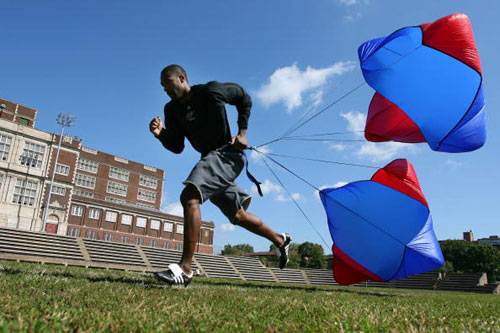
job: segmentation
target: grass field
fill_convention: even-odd
[[[500,332],[500,297],[496,295],[425,291],[329,287],[312,287],[251,283],[198,278],[187,288],[168,288],[158,283],[148,274],[9,262],[0,261],[0,332],[48,332],[67,331],[90,332],[137,332],[141,331],[170,332],[333,332],[341,331],[390,332],[437,332],[459,331]]]

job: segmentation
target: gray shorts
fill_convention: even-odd
[[[231,223],[233,223],[237,211],[243,208],[246,210],[250,204],[251,198],[249,195],[236,185],[235,180],[244,168],[245,162],[243,153],[229,145],[210,152],[197,163],[187,178],[183,183],[184,185],[191,184],[195,186],[200,195],[202,204],[207,200],[209,200],[218,207]]]

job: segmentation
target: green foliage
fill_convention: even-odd
[[[324,252],[322,246],[318,244],[306,242],[299,245],[298,250],[300,257],[300,266],[306,268],[324,268],[325,264],[324,256]]]
[[[496,281],[500,276],[500,252],[492,246],[488,245],[467,242],[462,240],[448,240],[441,242],[441,248],[444,256],[453,271],[458,272],[487,272],[489,281]]]
[[[150,274],[9,262],[0,262],[0,332],[477,332],[497,332],[500,325],[500,303],[497,295],[487,295],[466,293],[351,287],[327,287],[252,283],[243,281],[196,278],[189,288],[169,288],[157,282]]]
[[[227,244],[221,252],[222,255],[232,255],[236,256],[245,254],[246,253],[253,253],[254,249],[251,245],[247,244],[241,244],[233,245]]]

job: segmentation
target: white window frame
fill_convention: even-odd
[[[57,162],[55,173],[60,175],[67,176],[69,175],[70,167],[70,166],[64,164],[58,163]]]
[[[4,133],[0,132],[0,161],[7,161],[9,156],[10,151],[13,137]]]
[[[24,143],[23,151],[19,157],[20,164],[29,167],[37,168],[38,169],[42,167],[42,163],[45,155],[46,146],[38,143],[27,140],[25,140]]]
[[[165,221],[163,225],[163,231],[168,232],[173,232],[173,224],[174,223]]]
[[[59,195],[60,196],[65,196],[66,192],[66,188],[62,186],[53,184],[51,188],[51,194]]]
[[[126,197],[128,192],[128,185],[122,183],[109,180],[107,184],[107,187],[106,192],[112,194],[124,197]]]
[[[118,214],[118,212],[114,211],[106,211],[105,221],[107,222],[111,222],[113,223],[117,222]]]
[[[107,232],[105,232],[104,235],[104,241],[108,241],[108,242],[112,241],[112,234]]]
[[[130,173],[127,169],[111,166],[110,165],[109,172],[109,178],[125,181],[129,182],[129,177]]]
[[[89,159],[83,158],[79,158],[77,165],[77,169],[80,170],[95,174],[97,174],[99,163],[96,161]]]
[[[93,207],[90,207],[88,213],[89,220],[90,219],[98,220],[100,217],[100,213],[101,209]]]
[[[139,185],[145,187],[155,189],[157,189],[158,185],[158,178],[152,176],[141,174],[140,173]]]
[[[161,225],[161,221],[156,219],[151,219],[150,222],[150,229],[155,230],[160,230]]]
[[[74,216],[82,216],[83,214],[83,209],[84,207],[80,205],[72,205],[71,210],[71,215]]]
[[[184,234],[184,225],[182,224],[176,224],[176,233],[179,234]]]
[[[12,203],[20,204],[25,205],[32,206],[34,205],[38,190],[38,182],[30,179],[22,178],[16,178],[16,182],[12,199]]]
[[[128,214],[122,214],[120,220],[122,225],[132,225],[133,220],[133,216]],[[128,218],[130,218],[129,220],[130,221],[124,221],[124,217],[127,217],[127,219],[128,220]]]
[[[156,202],[156,192],[139,188],[138,187],[137,198],[138,200],[154,203]]]
[[[146,228],[147,222],[147,218],[145,217],[140,216],[136,217],[136,227],[145,228]]]
[[[86,174],[76,173],[75,180],[75,185],[86,188],[91,189],[95,189],[96,181],[96,177],[87,175]]]
[[[75,188],[74,191],[73,195],[89,198],[94,198],[94,193],[93,191],[89,191],[78,188]]]

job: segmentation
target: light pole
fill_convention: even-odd
[[[75,118],[74,116],[68,113],[60,113],[56,119],[57,123],[61,126],[60,138],[59,139],[58,148],[52,172],[51,181],[49,185],[47,200],[46,204],[44,208],[43,216],[42,221],[43,221],[42,226],[42,232],[45,232],[48,210],[50,203],[52,187],[54,181],[55,173],[57,167],[57,163],[58,159],[65,127],[70,127],[74,124]],[[50,161],[50,154],[49,159]]]

